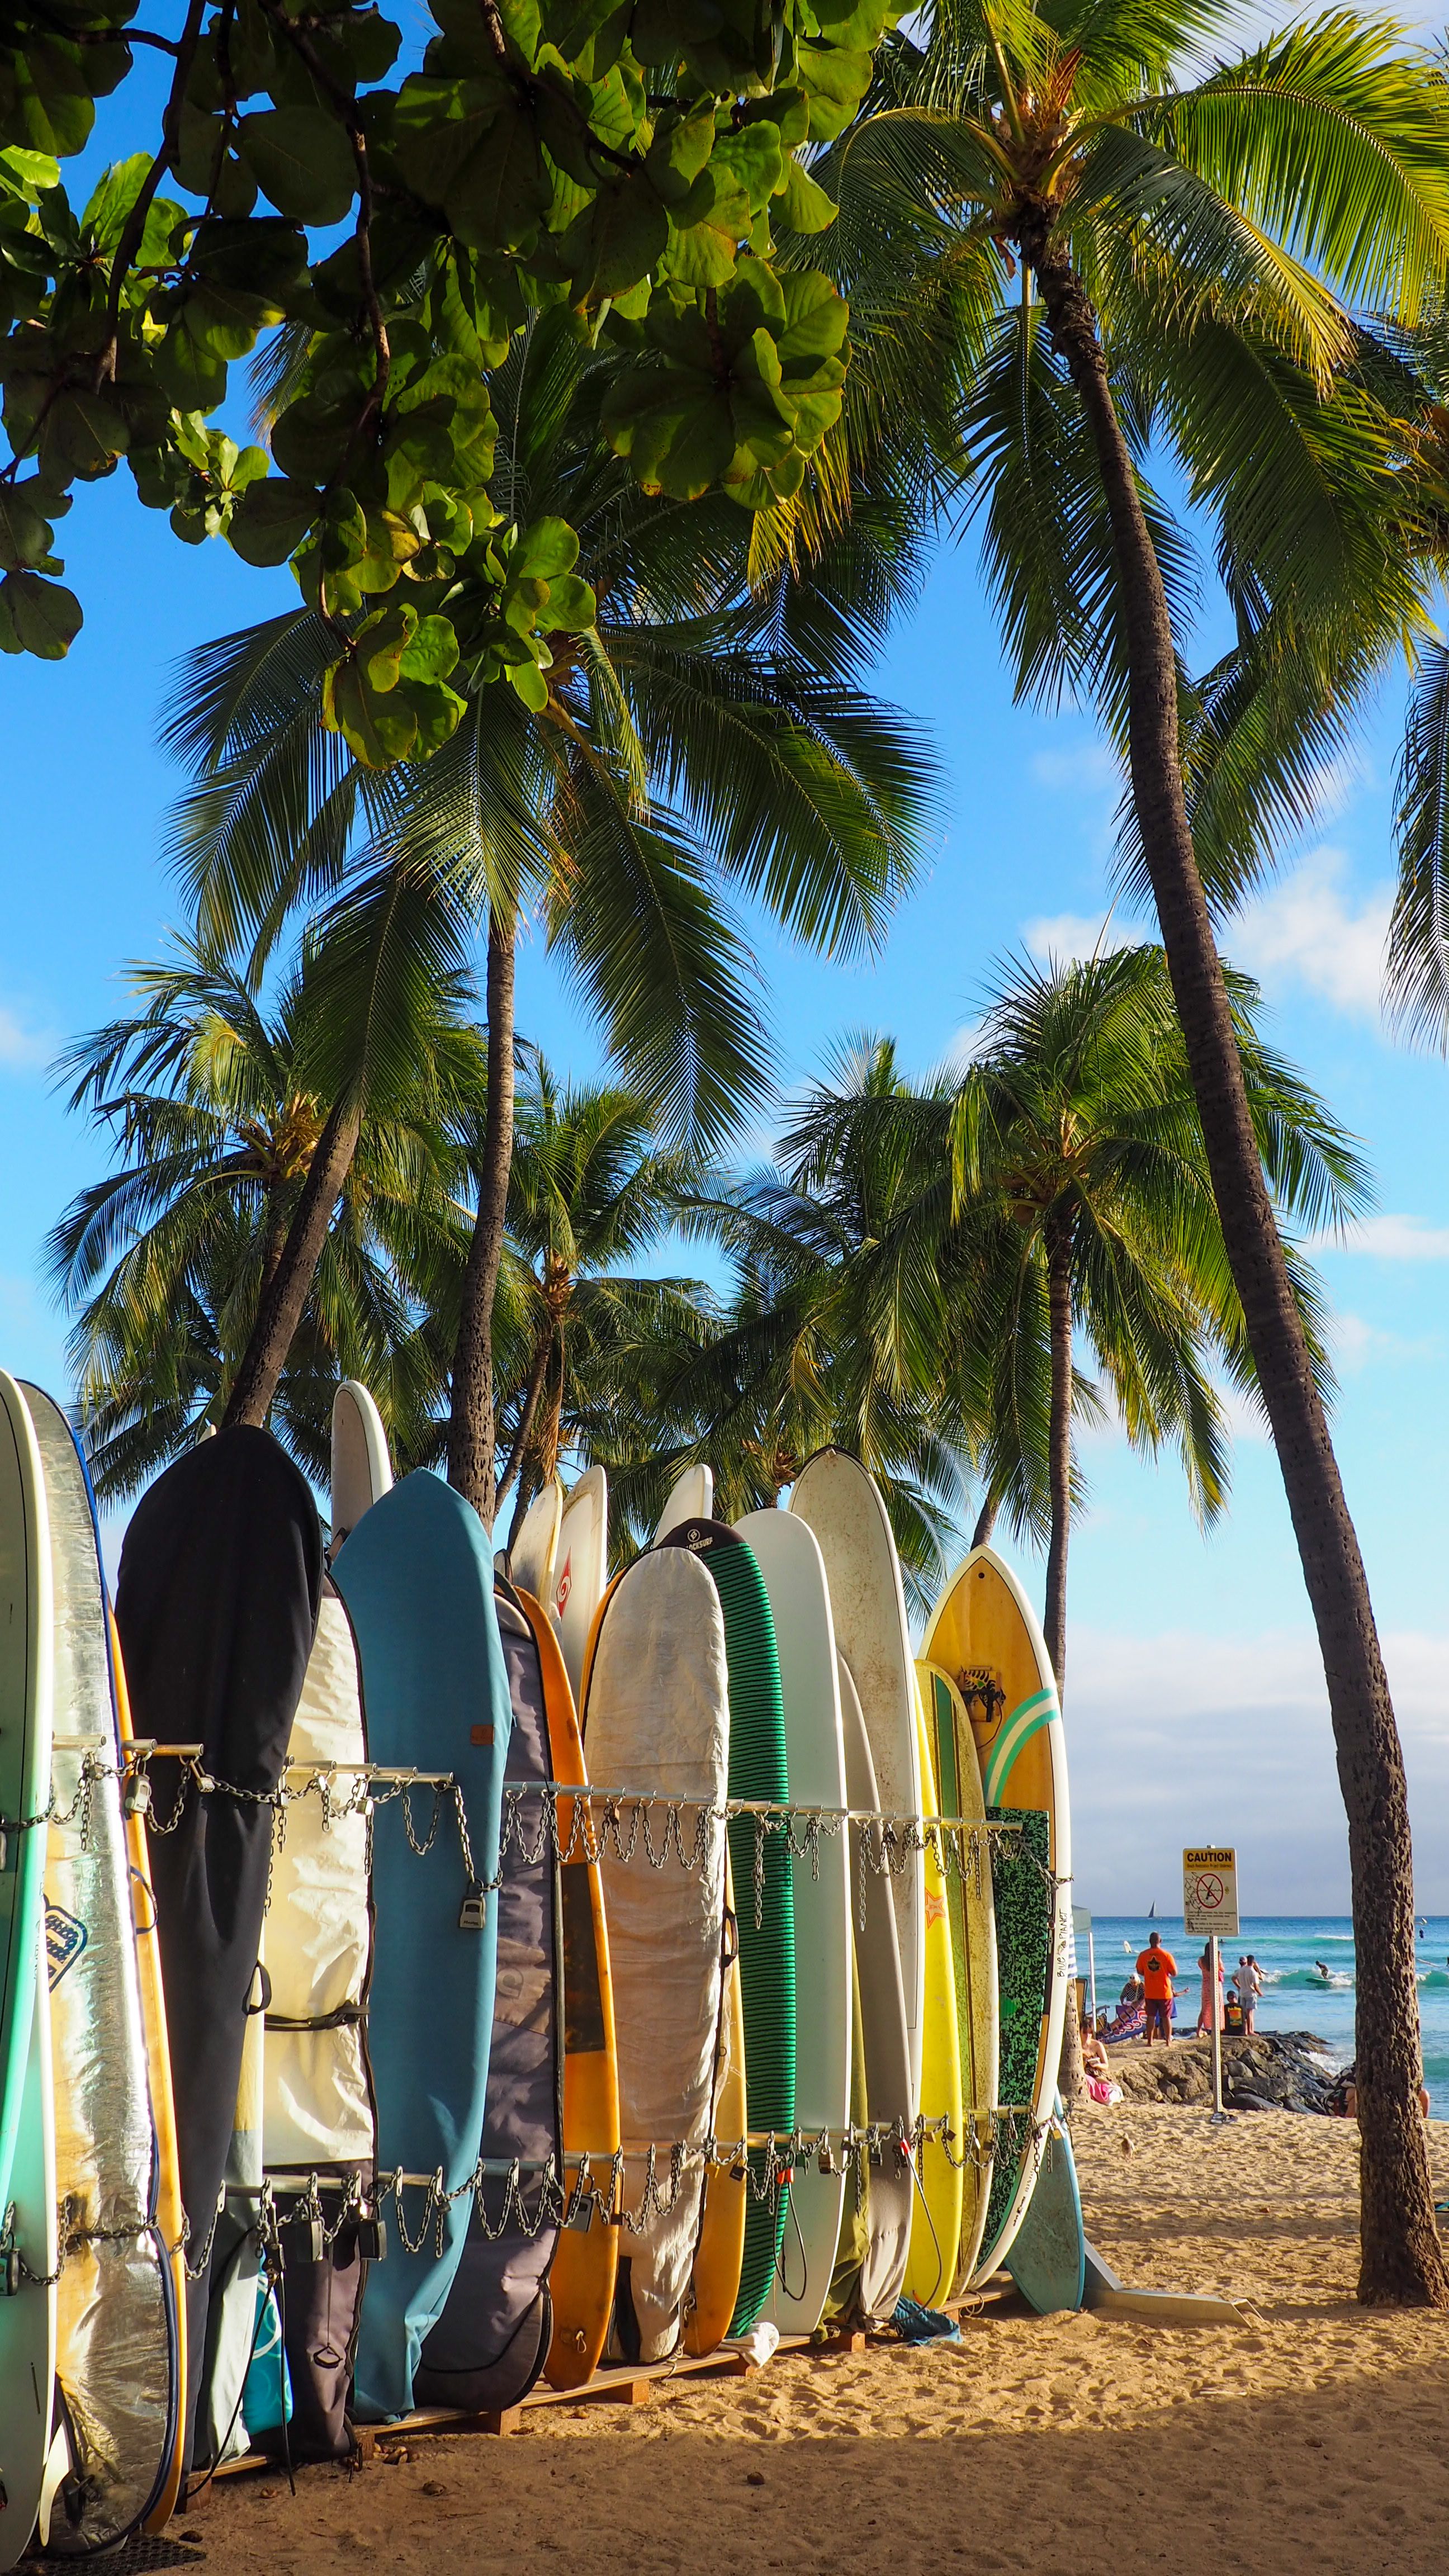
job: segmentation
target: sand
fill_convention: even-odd
[[[919,2350],[879,2344],[860,2356],[781,2356],[751,2381],[683,2379],[641,2412],[600,2405],[536,2410],[515,2438],[419,2436],[358,2474],[304,2471],[294,2499],[274,2473],[217,2482],[171,2529],[205,2543],[207,2576],[315,2576],[370,2567],[438,2576],[496,2576],[559,2562],[598,2576],[689,2568],[700,2576],[754,2576],[761,2570],[1031,2569],[1043,2576],[1124,2576],[1135,2569],[1329,2576],[1441,2576],[1449,2548],[1449,2319],[1363,2310],[1354,2302],[1357,2132],[1348,2124],[1283,2113],[1245,2115],[1216,2133],[1199,2110],[1129,2104],[1073,2122],[1089,2235],[1129,2283],[1216,2291],[1253,2302],[1262,2325],[1167,2328],[1085,2314],[1043,2321],[998,2303],[963,2321],[962,2343]],[[1449,2123],[1430,2127],[1438,2195],[1449,2195]]]

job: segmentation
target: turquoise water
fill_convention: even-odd
[[[1241,1952],[1252,1951],[1264,1975],[1264,1992],[1257,2019],[1259,2030],[1309,2030],[1321,2038],[1336,2062],[1345,2063],[1354,2055],[1354,1941],[1348,1917],[1245,1917],[1238,1939],[1223,1944],[1225,1968],[1230,1980]],[[1181,1922],[1159,1914],[1155,1926],[1146,1918],[1093,1917],[1098,2003],[1110,2011],[1131,1966],[1154,1927],[1179,1964],[1176,2030],[1190,2032],[1196,2022],[1200,1989],[1197,1961],[1203,1942],[1183,1935]],[[1449,2119],[1449,1916],[1420,1917],[1424,1935],[1416,1942],[1424,2062],[1433,2116]],[[1079,1973],[1086,1974],[1085,1940],[1079,1944]],[[1321,1960],[1330,1971],[1326,1985],[1315,1964]]]

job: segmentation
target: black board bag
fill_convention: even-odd
[[[557,2227],[541,2218],[541,2168],[552,2157],[556,2174],[562,2170],[562,2014],[560,2008],[560,1870],[544,1826],[541,1799],[521,1801],[521,1835],[507,1855],[500,1888],[489,1900],[499,1906],[497,1983],[486,2092],[482,2156],[496,2168],[519,2158],[523,2219],[509,2206],[506,2179],[496,2171],[482,2185],[488,2233],[475,2202],[461,2260],[441,2316],[425,2339],[413,2386],[416,2404],[480,2411],[513,2407],[533,2387],[546,2361],[553,2324],[547,2279],[557,2239]],[[551,1779],[551,1755],[538,1646],[520,1610],[500,1591],[496,1605],[513,1712],[505,1784]]]
[[[315,1633],[323,1576],[322,1537],[316,1506],[304,1477],[268,1432],[241,1426],[202,1442],[173,1463],[141,1499],[126,1532],[115,1606],[135,1733],[168,1744],[200,1744],[207,1774],[264,1800],[278,1787]],[[176,1830],[152,1835],[150,1849],[175,2103],[181,2192],[189,2227],[188,2262],[195,2265],[211,2239],[233,2128],[246,2015],[253,2006],[273,1821],[272,1805],[190,1785]],[[198,2363],[206,2350],[210,2281],[205,2270],[187,2288],[188,2349]],[[168,1759],[154,1766],[154,1812],[169,1817],[182,1790],[181,1765]],[[189,2372],[184,2464],[191,2465],[201,2370]]]

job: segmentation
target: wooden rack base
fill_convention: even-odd
[[[357,2464],[365,2466],[377,2457],[378,2447],[423,2434],[470,2433],[500,2437],[519,2432],[525,2414],[535,2408],[607,2402],[636,2409],[650,2404],[654,2394],[687,2377],[705,2375],[745,2378],[755,2376],[761,2366],[740,2350],[718,2350],[699,2359],[681,2355],[659,2363],[606,2365],[581,2387],[559,2391],[542,2382],[515,2406],[499,2410],[422,2409],[388,2424],[354,2426]],[[867,2349],[867,2335],[852,2329],[818,2343],[805,2336],[781,2336],[776,2352],[811,2352],[823,2355],[860,2355]],[[280,2469],[277,2454],[251,2452],[222,2465],[211,2474],[217,2477]]]

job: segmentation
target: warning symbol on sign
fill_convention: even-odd
[[[1183,1855],[1184,1925],[1188,1934],[1236,1938],[1239,1931],[1235,1850],[1230,1847],[1185,1848]]]

